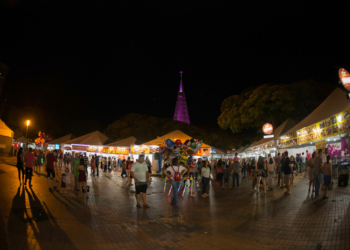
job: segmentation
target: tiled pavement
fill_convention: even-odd
[[[47,180],[44,175],[35,174],[32,189],[19,186],[16,167],[0,164],[0,249],[311,249],[350,249],[350,188],[336,188],[329,192],[330,199],[325,201],[320,198],[309,198],[307,191],[307,180],[300,177],[292,189],[292,195],[284,198],[282,189],[271,190],[267,195],[251,193],[251,180],[243,179],[241,189],[216,189],[210,184],[210,198],[202,198],[198,187],[195,198],[190,197],[187,190],[184,197],[180,197],[180,207],[169,206],[170,198],[163,191],[164,183],[154,177],[147,196],[151,209],[136,209],[134,186],[129,188],[124,180],[119,177],[120,172],[104,173],[98,178],[87,180],[90,187],[89,198],[79,198],[72,191],[67,195],[62,195],[57,192],[52,193],[48,191]]]

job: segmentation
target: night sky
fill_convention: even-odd
[[[73,120],[90,118],[97,119],[105,126],[131,112],[166,117],[173,117],[179,84],[179,70],[184,71],[183,79],[191,123],[215,125],[220,114],[220,106],[223,100],[233,94],[238,94],[245,88],[266,83],[288,83],[310,79],[337,84],[337,66],[349,64],[349,20],[341,20],[350,16],[345,6],[321,6],[307,3],[255,4],[233,2],[229,3],[194,1],[85,1],[75,4],[71,1],[48,4],[26,5],[25,1],[7,1],[1,7],[0,60],[10,68],[1,98],[7,98],[8,102],[16,106],[36,106],[51,114],[60,125]]]

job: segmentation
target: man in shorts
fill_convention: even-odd
[[[46,168],[48,181],[49,191],[52,191],[50,184],[50,176],[53,178],[54,190],[58,191],[57,190],[57,189],[55,181],[55,169],[54,171],[55,164],[57,161],[56,154],[57,156],[57,150],[52,151],[54,152],[49,152],[46,157],[46,161],[47,163]]]
[[[149,174],[147,165],[144,161],[144,155],[140,155],[138,161],[132,165],[131,170],[131,174],[134,179],[135,183],[136,194],[137,206],[139,208],[141,208],[140,201],[140,195],[142,192],[143,206],[143,207],[148,208],[149,208],[149,206],[146,201],[146,195],[149,179]]]

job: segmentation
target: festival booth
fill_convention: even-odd
[[[68,135],[61,137],[57,139],[53,140],[48,143],[48,150],[60,149],[62,144],[63,144],[75,138],[75,136],[71,134],[68,134]]]
[[[328,148],[328,154],[339,159],[341,157],[347,156],[349,153],[350,111],[350,102],[347,98],[345,92],[338,88],[336,88],[317,108],[304,119],[281,136],[278,138],[279,148],[279,152],[288,151],[289,155],[295,155],[303,152],[306,156],[306,149],[311,154],[319,148]]]
[[[175,156],[180,158],[186,154],[186,157],[199,158],[204,158],[208,157],[219,158],[224,154],[221,150],[216,149],[209,145],[201,142],[201,141],[192,139],[192,137],[186,134],[179,130],[175,130],[167,134],[145,143],[140,146],[135,147],[131,149],[132,153],[137,151],[144,151],[146,156],[152,157],[152,165],[153,171],[157,165],[159,172],[163,161],[166,160],[169,155],[175,157]],[[189,154],[186,149],[194,151]],[[187,153],[181,153],[181,151],[186,151]],[[173,148],[175,145],[175,151]],[[154,155],[154,157],[151,156]]]
[[[130,148],[132,148],[134,146],[137,141],[135,137],[132,136],[106,145],[109,149],[109,154],[111,154],[115,157],[117,156],[118,158],[123,160],[124,159],[129,156],[135,160],[139,157],[135,157],[134,159],[133,155],[130,155]]]
[[[281,135],[297,124],[297,121],[289,118],[285,121],[276,129],[272,132],[273,136],[273,138],[264,138],[259,141],[255,142],[250,146],[247,149],[245,155],[247,157],[255,157],[262,156],[267,157],[268,153],[269,154],[273,157],[277,156],[277,149],[275,143],[276,139]]]
[[[6,125],[1,119],[0,122],[0,154],[10,154],[12,149],[13,141],[13,136],[14,134],[12,130],[6,126]]]

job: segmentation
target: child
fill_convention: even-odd
[[[68,190],[70,190],[70,178],[69,174],[69,170],[68,166],[65,170],[66,184]]]
[[[66,182],[65,184],[66,181],[65,174],[62,174],[61,181],[61,187],[60,194],[61,192],[61,195],[64,190],[66,194],[67,193],[65,189],[66,189]]]
[[[228,187],[229,178],[230,172],[229,165],[226,165],[224,171],[224,188],[227,187]]]

